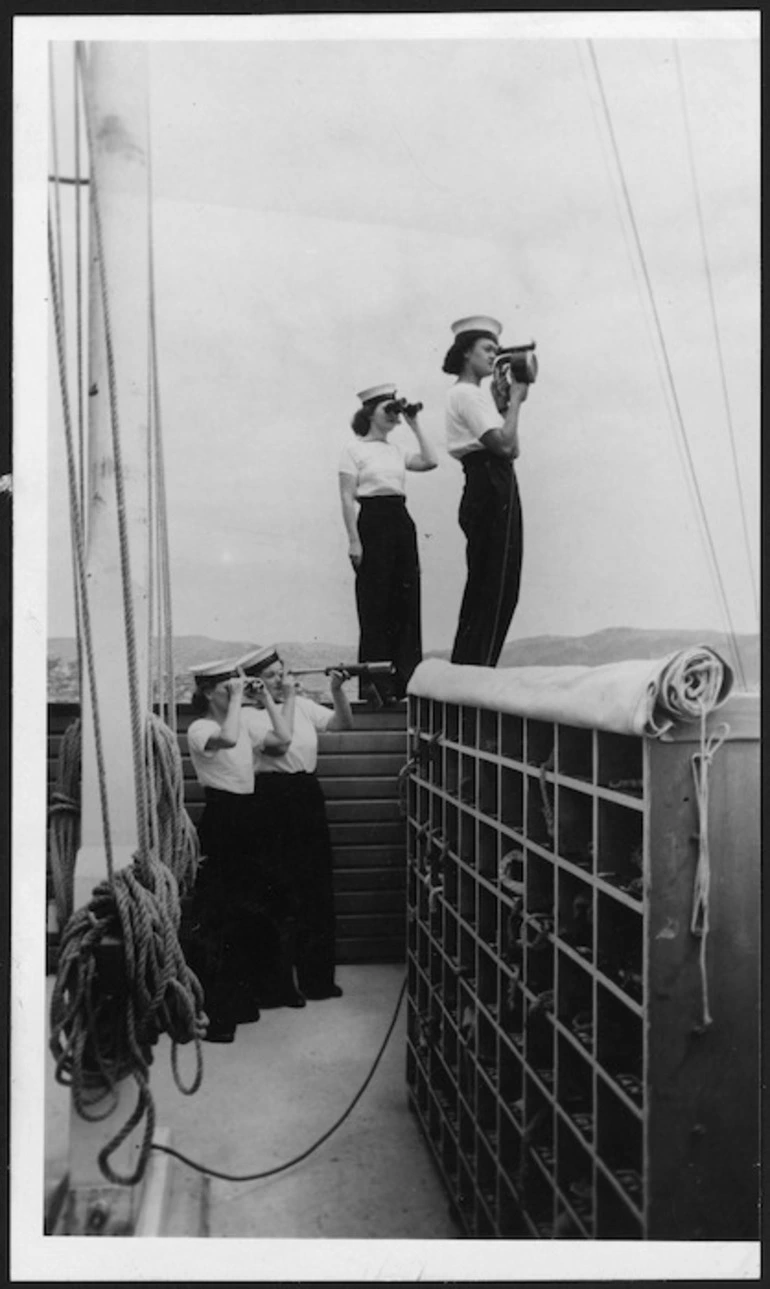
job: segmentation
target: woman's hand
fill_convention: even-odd
[[[241,675],[229,679],[224,682],[230,701],[242,699],[244,690],[244,679]]]
[[[528,396],[529,384],[525,382],[520,382],[511,376],[510,381],[510,396],[512,401],[515,400],[520,404],[524,402]]]
[[[355,570],[358,570],[362,562],[363,552],[362,544],[359,538],[351,539],[349,545],[349,556],[351,563]]]
[[[332,694],[339,693],[344,682],[350,678],[348,672],[343,669],[338,669],[334,668],[329,674],[330,678],[330,690]]]
[[[296,695],[298,686],[298,683],[292,672],[288,671],[283,674],[281,685],[282,699],[285,703],[292,695]]]

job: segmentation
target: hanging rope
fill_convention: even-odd
[[[76,567],[77,586],[81,604],[81,617],[94,731],[96,762],[107,872],[110,877],[113,871],[113,854],[109,821],[109,809],[93,648],[93,644],[87,587],[81,505],[78,494],[63,328],[63,319],[60,308],[51,223],[49,211],[48,228],[48,258],[57,355],[57,361],[64,426],[72,543]]]
[[[717,312],[696,168],[687,102],[678,44],[673,41],[674,57],[686,135],[689,166],[692,180],[709,302],[730,444],[747,557],[747,564],[751,585],[756,618],[759,623],[759,601],[745,506],[737,454],[736,442]]]
[[[709,1008],[707,964],[706,956],[708,932],[710,928],[709,909],[711,874],[708,828],[709,818],[709,775],[714,756],[729,734],[729,725],[722,723],[707,739],[706,730],[707,705],[704,701],[701,711],[700,751],[692,755],[692,765],[698,814],[698,854],[694,881],[692,909],[690,927],[691,933],[700,938],[699,965],[701,979],[702,1021],[696,1028],[696,1032],[702,1032],[713,1023]]]
[[[173,629],[169,542],[159,381],[154,255],[152,165],[151,148],[148,142],[147,157],[148,181],[148,281],[149,380],[151,395],[151,443],[154,449],[154,475],[157,500],[158,536],[158,579],[160,586],[158,610],[158,638],[165,642],[163,655],[159,660],[158,696],[162,715],[165,687],[165,705],[171,727],[176,731],[176,690],[173,651]]]
[[[590,38],[587,43],[601,99],[608,131],[620,179],[626,206],[652,310],[676,414],[676,423],[679,429],[694,487],[698,508],[710,555],[725,618],[743,688],[747,688],[739,647],[705,505],[698,482],[663,330],[629,191],[593,42]]]
[[[48,811],[49,829],[49,862],[53,885],[58,927],[63,928],[71,916],[73,907],[73,889],[75,865],[80,842],[81,729],[81,722],[78,717],[66,730],[60,745],[56,784]]]
[[[90,189],[106,347],[130,698],[139,845],[130,866],[115,873],[111,845],[83,551],[83,535],[68,396],[64,326],[49,216],[49,265],[66,438],[71,515],[88,666],[108,878],[95,888],[88,906],[76,911],[65,924],[50,1012],[50,1048],[56,1060],[56,1080],[72,1087],[75,1109],[86,1119],[103,1119],[113,1113],[118,1103],[118,1085],[130,1076],[138,1085],[138,1099],[129,1119],[100,1152],[97,1162],[108,1181],[131,1185],[143,1177],[151,1148],[155,1114],[148,1077],[152,1046],[163,1031],[171,1035],[173,1073],[181,1092],[195,1093],[202,1078],[201,1034],[206,1024],[201,986],[186,964],[178,939],[181,918],[180,897],[193,883],[199,855],[197,836],[184,807],[183,772],[177,737],[161,720],[140,710],[115,370],[97,188],[92,166]],[[109,1160],[143,1119],[144,1131],[136,1167],[122,1176]],[[177,1043],[196,1043],[196,1072],[190,1087],[182,1086],[177,1064]],[[76,793],[68,779],[69,794],[59,803],[73,825]],[[84,81],[86,130],[93,158],[93,134],[89,100]],[[85,68],[83,48],[78,46],[77,67]],[[59,867],[64,874],[72,856],[66,855]],[[75,845],[75,826],[70,827],[69,841]]]
[[[157,806],[151,888],[136,861],[93,889],[91,901],[68,918],[62,935],[57,976],[50,1004],[50,1049],[56,1061],[56,1081],[72,1088],[74,1106],[83,1119],[96,1120],[108,1117],[116,1109],[119,1083],[130,1076],[138,1085],[138,1101],[128,1120],[99,1153],[98,1163],[107,1180],[131,1186],[143,1177],[152,1145],[155,1111],[148,1078],[152,1047],[162,1033],[170,1034],[172,1069],[177,1088],[188,1096],[197,1091],[202,1081],[201,1037],[206,1025],[201,984],[187,965],[178,938],[181,916],[180,897],[193,888],[199,856],[197,834],[183,806],[183,768],[176,734],[154,716],[148,720],[154,771],[151,793]],[[128,1175],[119,1174],[108,1161],[144,1117],[144,1132],[135,1169]],[[185,1087],[178,1070],[178,1045],[195,1041],[196,1066],[191,1085]],[[99,966],[100,953],[120,950],[119,985],[112,990]],[[79,762],[79,731],[68,730],[71,766]],[[74,869],[74,857],[70,851],[61,867]],[[75,848],[75,828],[68,835]]]
[[[83,394],[83,347],[82,328],[83,320],[82,297],[82,239],[80,149],[80,125],[77,60],[73,46],[73,92],[74,126],[75,194],[75,228],[76,316],[77,396],[78,449],[79,471],[79,494],[81,505],[85,496],[85,448]],[[80,624],[80,606],[76,583],[76,591],[74,600],[77,649],[77,667],[78,697],[82,701],[83,679],[82,638]]]

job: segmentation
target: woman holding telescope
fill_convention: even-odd
[[[352,712],[342,686],[347,674],[341,669],[334,669],[329,677],[333,709],[298,694],[295,680],[285,668],[274,646],[255,650],[238,660],[247,681],[256,681],[250,727],[254,754],[255,781],[254,786],[255,819],[261,856],[270,871],[281,872],[290,884],[296,908],[296,943],[292,954],[296,972],[296,986],[301,997],[316,1000],[342,996],[342,990],[335,982],[335,929],[332,876],[332,853],[324,797],[316,776],[318,733],[352,728]],[[274,738],[273,706],[277,709],[289,738]]]
[[[405,485],[406,471],[423,472],[436,468],[437,454],[424,435],[417,418],[422,404],[409,404],[398,398],[393,383],[364,389],[357,396],[361,403],[350,422],[356,439],[344,448],[339,463],[339,483],[343,518],[349,541],[349,557],[356,576],[355,591],[360,631],[358,657],[361,663],[380,660],[393,662],[395,673],[391,679],[370,677],[366,683],[361,681],[360,696],[387,703],[403,699],[409,678],[422,657],[419,559],[415,526],[406,508]],[[388,440],[402,416],[417,439],[418,450],[410,453]]]

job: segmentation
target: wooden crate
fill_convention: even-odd
[[[670,741],[635,738],[422,698],[410,698],[409,749],[415,760],[408,788],[408,1080],[411,1102],[468,1236],[752,1240],[758,1237],[759,1065],[759,723],[757,698],[740,695],[709,719],[709,729],[725,720],[731,727],[711,766],[709,825],[711,856],[710,928],[705,948],[712,1025],[704,1029],[699,937],[690,931],[698,817],[691,757],[699,750],[699,727],[677,727]]]

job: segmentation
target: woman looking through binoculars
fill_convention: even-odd
[[[349,557],[356,576],[355,591],[360,631],[358,661],[392,661],[396,673],[390,678],[373,678],[360,684],[360,696],[387,703],[403,699],[410,676],[422,658],[419,556],[415,526],[406,508],[405,487],[406,471],[423,472],[437,467],[436,451],[425,437],[417,419],[422,404],[409,404],[397,397],[395,385],[389,384],[362,390],[357,396],[361,402],[350,423],[357,440],[344,448],[339,463],[339,481],[343,518],[349,541]],[[402,416],[417,439],[418,450],[411,453],[388,440]]]
[[[297,996],[286,951],[286,927],[294,911],[289,878],[277,868],[270,869],[260,846],[254,799],[254,745],[286,748],[292,735],[276,702],[268,694],[266,706],[267,731],[252,709],[242,707],[246,682],[235,659],[204,664],[192,669],[195,682],[192,704],[195,717],[187,732],[189,754],[206,799],[198,830],[203,857],[185,925],[187,956],[203,987],[209,1026],[205,1037],[210,1041],[231,1042],[238,1024],[259,1020],[259,1006],[294,1005]]]
[[[487,315],[463,318],[452,325],[453,342],[443,361],[442,371],[458,378],[447,394],[446,413],[447,446],[449,454],[462,463],[465,478],[458,519],[466,539],[467,577],[451,659],[452,663],[483,666],[496,666],[519,598],[524,530],[514,460],[519,456],[518,415],[538,368],[533,355],[510,365],[508,379],[499,381],[497,366],[501,323]],[[492,376],[492,394],[480,382]]]

